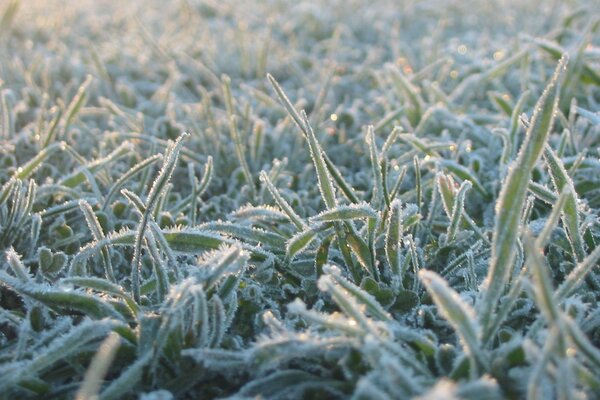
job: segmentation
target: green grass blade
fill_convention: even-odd
[[[335,190],[328,170],[325,163],[322,150],[319,144],[312,128],[304,111],[301,112],[301,113],[307,134],[307,140],[309,145],[311,156],[317,175],[319,187],[325,204],[328,209],[336,208],[337,202],[335,195]]]
[[[448,227],[446,239],[446,244],[448,244],[455,240],[460,224],[462,215],[464,214],[464,204],[466,193],[471,187],[470,181],[464,181],[461,185],[459,189],[455,199],[454,204],[451,215],[450,225]]]
[[[425,270],[421,270],[418,275],[421,280],[433,299],[440,312],[456,331],[459,336],[467,354],[475,358],[478,362],[482,362],[484,358],[481,348],[480,339],[481,330],[475,312],[448,284],[445,280],[433,271]]]
[[[585,251],[582,237],[579,231],[580,222],[577,208],[578,204],[577,194],[572,180],[569,176],[562,162],[550,147],[546,145],[544,151],[544,157],[549,169],[553,184],[557,193],[564,192],[568,194],[563,209],[562,216],[562,220],[573,247],[574,255],[579,262],[585,257]]]
[[[139,173],[145,170],[156,162],[162,159],[162,155],[154,155],[140,162],[135,165],[119,178],[111,187],[107,195],[106,195],[102,209],[106,210],[113,198],[127,182],[133,177]]]
[[[516,242],[519,230],[519,223],[523,209],[531,172],[542,152],[548,136],[552,127],[558,102],[559,80],[568,59],[564,56],[559,63],[552,78],[537,103],[527,134],[516,161],[511,167],[498,199],[496,208],[497,212],[492,241],[492,254],[488,271],[483,287],[485,291],[480,310],[483,326],[487,326],[498,300],[502,294],[509,279],[515,255]]]
[[[400,201],[396,199],[390,204],[390,211],[388,215],[387,226],[385,241],[385,252],[388,263],[392,272],[402,280],[400,261],[400,244],[403,228],[402,222],[401,203]]]
[[[105,340],[100,345],[85,374],[83,382],[75,396],[75,400],[85,400],[95,398],[97,398],[103,380],[107,373],[120,345],[120,336],[114,332],[109,334]]]
[[[105,235],[98,219],[91,206],[84,200],[80,200],[79,205],[83,213],[89,228],[95,241],[99,241],[103,239]],[[105,274],[107,279],[112,282],[116,282],[113,270],[109,248],[104,246],[101,250]]]
[[[289,204],[281,195],[277,189],[273,184],[265,171],[261,171],[260,176],[261,181],[266,185],[268,191],[273,197],[278,205],[282,210],[288,217],[293,224],[300,230],[304,230],[307,226],[305,222],[298,216]]]
[[[554,290],[551,284],[551,280],[547,270],[548,269],[539,249],[530,234],[526,234],[523,241],[524,248],[526,256],[526,262],[531,272],[533,279],[533,291],[535,295],[536,303],[545,316],[549,323],[554,323],[559,317],[559,310],[553,294]]]

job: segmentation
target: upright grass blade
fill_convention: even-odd
[[[337,201],[335,197],[335,192],[329,171],[324,160],[324,153],[319,144],[305,112],[298,113],[283,91],[281,87],[269,73],[267,76],[276,93],[290,116],[303,133],[308,143],[311,156],[317,175],[320,190],[325,204],[327,208],[333,208],[337,205]]]
[[[142,377],[144,369],[150,362],[152,358],[152,352],[145,353],[147,354],[142,355],[114,380],[100,393],[100,398],[109,400],[121,398],[126,394],[133,390],[133,389]]]
[[[297,126],[299,127],[304,135],[308,135],[307,131],[302,118],[293,105],[279,84],[271,74],[267,74],[267,78],[275,91],[281,103]]]
[[[423,189],[421,175],[421,165],[419,157],[415,156],[413,159],[413,166],[415,174],[415,184],[416,198],[415,202],[419,210],[422,212],[422,205]]]
[[[22,261],[20,256],[17,254],[13,248],[9,248],[6,252],[7,261],[10,267],[15,275],[21,282],[26,283],[31,279],[28,270]]]
[[[401,271],[400,258],[400,242],[403,228],[402,221],[401,205],[400,201],[397,199],[390,204],[390,211],[388,215],[386,236],[385,239],[385,251],[387,260],[391,270],[394,274],[400,278],[399,281],[402,286],[402,276],[400,276]]]
[[[111,332],[99,347],[87,370],[82,384],[75,396],[75,400],[84,400],[97,398],[103,380],[106,375],[120,345],[120,339],[118,334]]]
[[[163,257],[159,254],[158,245],[153,233],[146,234],[146,242],[151,256],[153,260],[153,271],[156,284],[155,290],[157,301],[162,304],[169,290],[169,282],[167,269]]]
[[[567,195],[563,209],[562,216],[563,224],[566,228],[576,261],[581,262],[585,256],[585,251],[583,239],[580,232],[580,223],[578,211],[578,200],[574,185],[572,180],[569,176],[562,162],[550,147],[547,145],[544,151],[544,157],[549,168],[551,177],[557,193],[564,191]],[[588,279],[588,282],[593,284],[594,289],[600,289],[597,282]]]
[[[489,196],[486,190],[473,173],[467,168],[451,160],[445,160],[443,159],[438,161],[440,167],[446,169],[456,176],[464,181],[470,181],[474,188],[478,191],[484,196]]]
[[[375,141],[374,127],[370,124],[367,128],[367,132],[365,140],[369,150],[369,155],[374,179],[371,203],[376,209],[380,208],[384,193],[383,180],[380,159]]]
[[[197,205],[200,196],[204,193],[211,181],[213,174],[213,160],[212,156],[208,156],[204,169],[201,181],[198,181],[194,174],[193,163],[188,164],[188,173],[191,185],[193,189],[192,190],[190,205],[190,211],[191,209],[190,217],[193,226],[196,224],[197,216]]]
[[[509,138],[510,136],[510,159],[514,159],[516,155],[519,142],[518,138],[519,128],[519,119],[525,103],[527,101],[530,94],[528,91],[525,91],[520,97],[512,111],[510,123]],[[505,161],[507,162],[510,160],[506,159]]]
[[[558,101],[559,81],[568,59],[564,56],[559,63],[552,78],[538,101],[524,142],[522,146],[517,159],[511,167],[507,177],[503,184],[496,206],[497,213],[492,242],[492,254],[487,275],[483,285],[484,292],[479,313],[482,317],[482,326],[487,327],[498,300],[502,294],[509,279],[515,255],[516,242],[519,229],[519,223],[524,204],[531,173],[542,152],[548,136],[552,127]]]
[[[89,228],[95,241],[101,241],[105,236],[101,225],[97,217],[89,203],[84,200],[80,200],[79,205],[83,213]],[[110,251],[108,247],[103,247],[101,250],[103,263],[106,277],[110,282],[116,282],[113,270],[111,259]]]
[[[329,158],[326,153],[322,153],[329,172],[342,193],[350,202],[355,203],[359,203],[360,201],[356,194],[354,190],[346,181],[338,169]]]
[[[446,239],[446,244],[448,244],[455,240],[459,227],[461,220],[461,218],[464,213],[464,204],[466,192],[472,187],[470,181],[464,181],[459,189],[455,199],[454,204],[451,215],[450,225],[448,227]]]
[[[547,271],[547,267],[540,251],[530,233],[526,233],[523,242],[524,248],[526,255],[526,262],[530,269],[533,279],[533,291],[535,295],[537,305],[545,316],[549,323],[555,323],[559,317],[559,310],[553,294],[554,290],[552,287],[550,278]]]
[[[18,12],[20,6],[21,0],[11,0],[3,10],[2,17],[0,20],[0,39],[2,39],[5,34],[10,31],[13,22]]]
[[[131,278],[133,295],[136,302],[140,302],[140,274],[142,265],[141,256],[141,249],[146,227],[158,202],[160,197],[163,193],[176,166],[180,150],[183,145],[183,140],[190,134],[184,133],[173,143],[166,150],[161,170],[152,185],[148,197],[140,222],[137,228],[134,249],[134,255],[132,263],[132,269]]]
[[[456,196],[456,187],[457,185],[451,175],[446,175],[442,173],[438,173],[436,176],[437,188],[441,195],[442,203],[445,212],[448,218],[452,218],[453,210],[455,202]]]
[[[410,110],[407,111],[412,127],[416,127],[421,119],[423,104],[423,100],[420,94],[420,89],[413,84],[399,69],[389,63],[387,66],[387,70],[390,75],[391,80],[396,89],[401,95],[406,96],[412,106]]]
[[[291,260],[295,255],[304,250],[308,246],[316,239],[318,232],[319,231],[313,228],[308,228],[307,230],[301,231],[288,240],[286,247],[286,258]]]
[[[0,122],[1,122],[0,126],[2,129],[3,136],[6,138],[10,138],[14,137],[15,129],[14,117],[13,113],[14,103],[13,105],[14,99],[13,93],[9,90],[3,90],[0,94],[0,103],[2,114]],[[0,26],[0,39],[2,35],[2,26]]]
[[[235,149],[236,155],[241,166],[244,177],[249,187],[251,192],[252,198],[256,198],[256,189],[254,181],[248,164],[244,154],[244,148],[237,126],[237,119],[235,115],[230,116],[230,132]]]
[[[311,156],[317,175],[320,191],[326,206],[329,209],[334,209],[337,205],[337,201],[335,195],[335,190],[328,170],[325,163],[323,155],[324,153],[319,144],[312,128],[304,111],[301,111],[301,115],[307,132],[307,140],[309,145]]]
[[[569,189],[564,189],[553,206],[552,211],[546,221],[542,230],[539,234],[536,240],[536,246],[540,248],[545,247],[550,240],[552,234],[558,223],[561,214],[562,214],[565,204],[570,196]]]
[[[93,79],[91,75],[88,75],[85,80],[78,89],[77,92],[67,107],[64,117],[63,125],[61,130],[62,132],[61,137],[68,132],[69,127],[81,109],[84,105],[87,99],[87,90],[89,86]],[[44,148],[54,139],[50,133],[46,137],[42,147]]]

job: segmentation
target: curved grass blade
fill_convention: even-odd
[[[559,80],[565,68],[568,57],[564,56],[559,63],[552,78],[537,103],[527,134],[516,161],[512,166],[504,183],[497,202],[497,213],[492,242],[492,253],[488,273],[483,285],[485,292],[481,305],[482,323],[484,327],[488,325],[494,309],[508,282],[515,257],[516,242],[519,229],[519,223],[524,205],[531,173],[542,152],[548,136],[552,127],[558,102]]]
[[[10,287],[17,292],[32,299],[36,300],[50,308],[58,310],[61,312],[68,312],[68,310],[75,310],[81,312],[86,315],[98,319],[108,317],[116,319],[122,319],[122,316],[110,305],[98,297],[74,291],[68,291],[53,289],[39,285],[30,282],[24,283],[10,276],[4,272],[0,270],[0,281]]]
[[[91,184],[92,182],[86,174],[92,174],[92,175],[109,164],[129,153],[132,149],[132,143],[126,142],[119,146],[105,157],[98,159],[81,166],[77,170],[63,178],[59,182],[59,184],[70,188],[76,187],[87,179]]]
[[[348,205],[341,205],[329,210],[324,211],[317,215],[310,218],[310,222],[324,222],[347,221],[358,219],[374,219],[378,218],[378,213],[373,209],[369,203],[363,202],[363,203]]]
[[[316,238],[318,233],[318,229],[316,230],[312,227],[298,233],[288,240],[286,247],[286,258],[291,260],[297,254],[307,248]]]
[[[125,185],[127,181],[137,174],[143,171],[159,160],[162,159],[162,155],[154,155],[138,163],[130,169],[117,180],[112,186],[105,198],[104,203],[102,209],[105,210],[111,202],[116,193]]]
[[[419,277],[430,294],[441,313],[457,332],[465,348],[465,352],[471,356],[479,362],[484,364],[484,356],[481,349],[480,338],[481,330],[477,318],[473,309],[466,303],[459,296],[447,283],[444,279],[434,272],[422,269],[418,272]]]
[[[261,181],[266,185],[267,189],[273,197],[278,205],[282,210],[288,217],[292,223],[296,226],[298,230],[304,230],[307,226],[305,222],[299,217],[285,199],[281,195],[277,189],[273,184],[265,171],[261,171],[260,176]]]
[[[75,354],[86,351],[86,345],[100,338],[121,325],[119,322],[109,319],[105,319],[98,321],[94,321],[86,319],[78,325],[74,327],[68,332],[55,338],[45,347],[35,355],[32,359],[21,362],[11,363],[4,363],[0,368],[0,388],[4,391],[13,387],[15,383],[23,381],[30,377]]]
[[[114,283],[109,282],[103,279],[92,277],[70,277],[61,279],[57,284],[73,285],[92,289],[104,293],[118,297],[123,299],[130,308],[135,316],[138,314],[140,310],[139,306],[135,302],[132,297],[125,292],[122,287]]]

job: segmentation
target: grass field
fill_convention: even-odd
[[[546,1],[480,0],[383,1],[193,0],[119,2],[108,0],[4,0],[0,4],[0,398],[81,399],[407,399],[599,399],[600,393],[600,4],[597,0]]]

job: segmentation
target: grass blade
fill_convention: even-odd
[[[509,279],[514,258],[520,218],[524,205],[531,172],[542,152],[548,136],[552,127],[558,102],[559,80],[565,68],[567,58],[563,57],[559,63],[552,78],[538,101],[524,142],[517,158],[503,184],[496,206],[497,212],[495,226],[492,241],[492,254],[487,275],[483,285],[485,292],[481,305],[480,314],[483,318],[482,325],[487,327],[498,300],[502,294]]]
[[[418,272],[419,277],[432,297],[435,303],[443,316],[452,326],[460,337],[466,352],[468,354],[482,364],[484,359],[480,346],[480,336],[481,332],[475,312],[447,283],[444,279],[434,272],[422,269]]]

